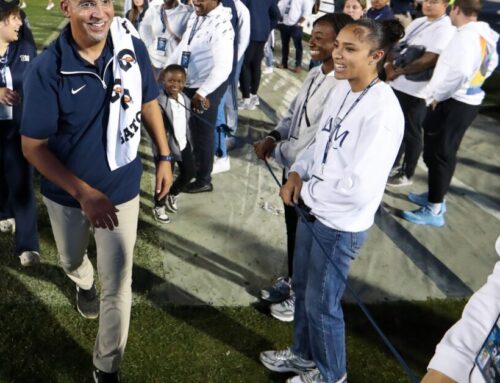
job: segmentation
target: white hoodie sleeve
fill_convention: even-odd
[[[221,31],[212,37],[212,42],[210,48],[212,53],[213,65],[213,69],[210,75],[197,91],[198,94],[205,97],[217,89],[223,82],[227,80],[232,70],[234,46],[233,44],[234,38],[234,32],[231,23],[227,23],[228,29]]]
[[[148,49],[154,41],[154,38],[152,28],[153,20],[155,13],[156,7],[152,6],[147,9],[143,19],[139,25],[139,33],[140,37],[143,41]]]
[[[470,372],[474,365],[474,360],[482,345],[492,328],[500,312],[500,262],[497,262],[493,272],[488,278],[486,284],[477,291],[470,299],[465,307],[461,318],[454,326],[450,328],[436,347],[436,351],[427,368],[436,370],[446,375],[457,382],[468,382]]]
[[[250,30],[251,26],[250,21],[250,14],[248,8],[240,0],[236,0],[234,3],[237,11],[238,19],[238,25],[239,31],[238,38],[238,61],[242,58],[249,44],[250,40]]]
[[[450,98],[468,81],[469,77],[475,68],[475,63],[476,59],[479,55],[479,46],[470,41],[470,37],[474,37],[469,34],[461,32],[457,32],[447,47],[441,54],[438,60],[432,77],[425,91],[427,95],[427,104],[429,104],[434,100],[441,102]],[[468,47],[466,55],[464,53],[464,47]]]

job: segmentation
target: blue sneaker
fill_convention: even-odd
[[[287,277],[279,277],[276,281],[271,287],[261,290],[260,293],[261,299],[265,300],[272,303],[277,303],[282,302],[289,298],[291,293],[291,279]]]
[[[419,194],[410,192],[408,195],[408,200],[422,207],[427,205],[428,203],[428,192],[426,192]],[[447,209],[446,202],[446,200],[443,200],[442,209],[442,213],[446,213]]]
[[[429,225],[440,227],[445,225],[444,215],[444,211],[442,207],[440,214],[434,214],[429,206],[424,206],[414,211],[402,211],[402,218],[408,221],[416,224]]]

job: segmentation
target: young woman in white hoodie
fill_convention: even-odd
[[[338,33],[333,52],[335,77],[342,81],[332,92],[324,107],[324,112],[313,144],[304,151],[290,168],[287,182],[279,193],[287,205],[297,204],[300,196],[310,211],[312,232],[303,219],[299,220],[295,249],[293,286],[296,296],[293,346],[285,351],[269,351],[261,353],[260,358],[264,365],[274,371],[301,373],[288,381],[294,383],[346,382],[345,329],[340,300],[346,287],[337,271],[346,279],[352,261],[365,241],[384,192],[385,184],[403,136],[404,118],[398,101],[389,85],[379,80],[378,75],[387,52],[403,33],[403,27],[396,21],[380,23],[365,18],[347,25]],[[312,231],[320,243],[313,239]],[[328,252],[323,252],[320,245]]]

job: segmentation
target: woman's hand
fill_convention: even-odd
[[[293,206],[294,204],[298,204],[302,185],[302,181],[299,174],[296,172],[290,172],[288,175],[288,179],[284,186],[280,189],[280,196],[285,204],[289,206]]]

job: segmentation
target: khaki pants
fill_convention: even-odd
[[[116,206],[118,210],[117,214],[119,226],[112,230],[91,227],[89,222],[81,209],[63,206],[43,197],[44,202],[47,207],[56,244],[62,266],[67,275],[82,289],[90,289],[94,280],[94,272],[93,267],[87,256],[87,248],[91,231],[94,235],[97,251],[97,266],[101,287],[99,329],[95,345],[93,360],[95,367],[109,373],[117,371],[125,349],[129,328],[132,294],[131,290],[133,258],[133,251],[136,239],[139,208],[139,195],[127,202]]]

